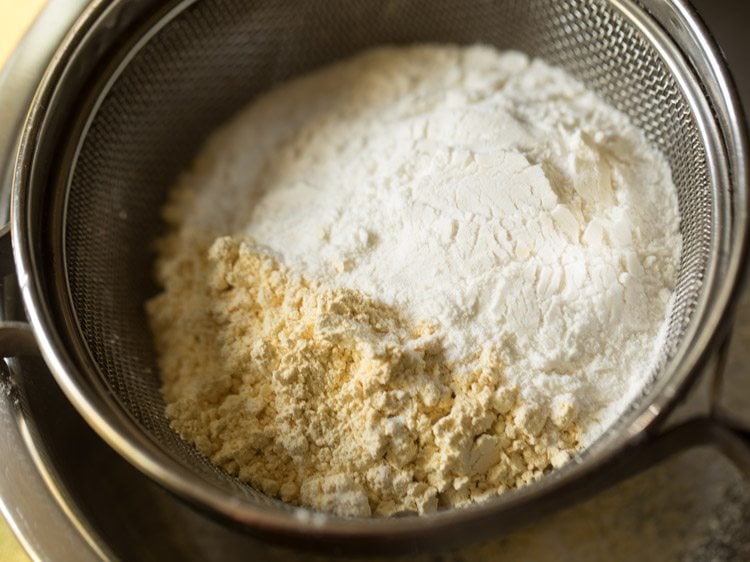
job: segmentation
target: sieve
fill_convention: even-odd
[[[324,3],[281,0],[92,1],[67,34],[45,72],[27,114],[12,171],[11,221],[0,240],[0,266],[15,275],[28,322],[6,320],[0,326],[0,351],[5,357],[40,352],[65,394],[91,426],[128,461],[181,498],[224,522],[270,538],[325,548],[391,550],[440,548],[499,534],[596,491],[669,454],[695,444],[712,442],[750,472],[750,438],[715,400],[747,248],[747,147],[741,109],[721,56],[693,10],[683,0],[476,0],[468,3],[443,0],[330,0]],[[191,160],[208,134],[259,94],[279,82],[376,45],[416,42],[482,43],[523,51],[563,67],[631,119],[668,158],[678,191],[683,249],[673,305],[650,385],[609,430],[571,462],[536,483],[472,507],[385,519],[338,518],[290,506],[264,495],[211,464],[169,427],[143,302],[158,291],[152,280],[151,242],[164,230],[159,211],[170,185]],[[687,405],[701,403],[693,415],[676,417]]]

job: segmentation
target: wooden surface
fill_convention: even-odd
[[[35,16],[44,4],[44,0],[0,0],[0,66],[2,66],[25,31]],[[29,560],[4,521],[0,517],[0,561],[7,562],[20,562]]]

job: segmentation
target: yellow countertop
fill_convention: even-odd
[[[0,67],[4,63],[32,20],[44,4],[44,0],[0,0]],[[25,562],[29,560],[21,547],[4,521],[0,517],[0,560],[4,562]]]

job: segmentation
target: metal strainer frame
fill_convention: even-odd
[[[537,483],[471,508],[447,511],[428,516],[380,520],[341,519],[281,508],[244,485],[221,481],[227,486],[210,484],[211,475],[188,467],[160,446],[136,414],[127,411],[117,388],[105,380],[106,359],[96,351],[97,342],[77,335],[85,303],[71,303],[67,292],[87,279],[70,272],[68,207],[75,198],[75,166],[90,134],[96,139],[96,122],[87,115],[106,111],[106,103],[117,100],[117,82],[152,41],[186,10],[213,3],[258,10],[272,2],[243,3],[233,0],[177,0],[160,7],[158,1],[94,1],[68,34],[44,76],[27,118],[15,166],[11,220],[14,262],[30,325],[4,323],[0,328],[0,346],[7,357],[39,346],[52,372],[73,404],[99,434],[135,466],[189,502],[251,530],[324,544],[345,542],[357,548],[398,548],[419,543],[437,547],[508,530],[544,512],[590,493],[639,467],[686,444],[714,440],[750,468],[750,453],[741,448],[742,436],[715,423],[717,412],[710,406],[700,421],[662,432],[669,413],[702,372],[708,377],[720,372],[721,347],[731,322],[731,309],[738,292],[747,243],[747,146],[740,107],[718,52],[692,10],[683,1],[572,0],[567,4],[580,10],[609,10],[620,19],[603,18],[598,22],[605,37],[624,21],[671,73],[690,110],[705,151],[707,184],[713,188],[709,261],[699,272],[703,285],[691,306],[696,307],[682,344],[674,347],[675,356],[645,396],[605,435],[570,464]],[[626,111],[634,103],[650,103],[648,97],[632,98],[593,71],[590,84]],[[580,75],[592,52],[573,42],[557,47],[569,49],[561,62]],[[300,70],[275,68],[263,67],[270,82]],[[500,4],[523,10],[522,2],[478,2],[485,10]],[[416,2],[396,1],[372,5],[394,10]],[[548,24],[576,28],[575,17]],[[335,33],[356,36],[358,31],[337,27]],[[640,122],[647,132],[660,124]],[[638,71],[638,62],[630,60],[630,70]],[[541,17],[535,25],[546,25]],[[541,0],[532,5],[550,4]]]

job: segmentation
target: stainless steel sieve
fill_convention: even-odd
[[[749,433],[733,427],[709,392],[720,382],[721,364],[747,250],[747,147],[741,111],[730,79],[717,50],[695,13],[683,0],[478,0],[458,3],[445,0],[330,0],[324,3],[287,0],[93,0],[69,32],[46,71],[27,115],[13,168],[12,219],[0,246],[0,264],[16,274],[29,324],[7,320],[0,325],[0,349],[5,357],[40,350],[57,382],[90,425],[127,460],[180,497],[230,523],[270,537],[322,547],[388,550],[443,547],[497,534],[586,495],[684,446],[713,441],[750,471]],[[256,96],[278,82],[375,45],[415,42],[485,43],[524,51],[563,67],[629,116],[668,157],[678,191],[684,244],[674,306],[668,319],[668,333],[654,369],[654,382],[608,432],[572,462],[530,486],[470,508],[447,510],[431,515],[371,520],[315,515],[271,499],[214,466],[169,428],[143,303],[153,294],[151,242],[162,232],[159,210],[176,175],[189,164],[207,134]],[[696,385],[709,391],[692,420],[679,422],[670,413]]]

